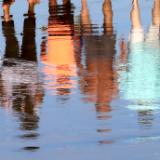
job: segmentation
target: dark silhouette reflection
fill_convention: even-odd
[[[36,17],[32,16],[29,15],[28,17],[24,19],[23,35],[22,45],[21,52],[21,58],[25,60],[35,61],[35,62],[37,61],[36,50],[35,35],[35,24],[36,26],[35,18]]]
[[[100,120],[104,120],[110,118],[111,118],[109,114],[111,110],[110,104],[113,98],[116,96],[117,88],[116,84],[114,80],[115,78],[115,74],[113,68],[113,62],[115,51],[115,45],[116,41],[115,39],[116,37],[113,30],[112,20],[113,16],[112,5],[110,0],[105,0],[103,3],[102,9],[104,17],[103,32],[101,35],[94,34],[90,18],[86,0],[82,0],[81,21],[81,25],[83,37],[83,46],[85,51],[86,57],[85,62],[84,73],[80,78],[80,82],[81,90],[82,92],[85,96],[84,100],[88,102],[94,103],[96,108],[97,113],[97,118]],[[102,133],[111,131],[111,129],[101,128],[100,128],[96,131]],[[103,140],[98,142],[101,144],[108,144],[113,142],[110,140]]]
[[[6,56],[10,58],[15,57],[17,58],[19,50],[18,42],[15,36],[14,23],[10,14],[10,7],[13,3],[13,1],[9,0],[4,0],[2,5],[3,9],[4,16],[3,17],[4,20],[2,21],[2,25],[4,36],[6,37],[5,42],[6,44],[14,44],[9,47],[6,45],[5,51],[6,55]]]
[[[138,111],[138,120],[140,124],[146,127],[150,127],[152,125],[152,121],[154,120],[152,111],[148,110],[149,111],[145,110],[140,110],[142,111]]]
[[[105,0],[103,4],[104,24],[104,31],[102,35],[93,35],[92,33],[91,22],[89,16],[89,12],[87,8],[86,0],[82,0],[81,21],[82,27],[85,32],[83,32],[83,42],[86,54],[86,67],[85,69],[86,73],[82,78],[80,84],[81,82],[81,88],[82,92],[86,95],[86,101],[95,103],[97,112],[107,112],[111,110],[109,102],[110,103],[111,102],[113,98],[116,94],[116,85],[114,81],[113,59],[114,58],[115,50],[115,35],[113,31],[112,20],[112,8],[111,1],[109,0]]]
[[[140,7],[139,6],[138,0],[133,0],[131,12],[131,22],[132,26],[130,35],[128,56],[126,49],[125,51],[121,48],[123,56],[120,56],[124,58],[121,62],[122,66],[126,66],[126,69],[121,70],[120,73],[121,80],[120,81],[120,88],[123,92],[123,98],[132,102],[127,107],[133,110],[137,110],[139,118],[139,123],[144,126],[148,126],[152,125],[153,115],[154,110],[160,109],[158,105],[160,89],[160,81],[159,83],[160,75],[159,65],[160,63],[160,6],[160,0],[154,0],[153,4],[152,15],[152,22],[146,35],[144,33],[143,27],[141,23]]]
[[[49,0],[49,9],[48,30],[48,35],[47,39],[42,42],[42,52],[41,56],[44,67],[43,71],[45,75],[46,79],[46,85],[47,89],[51,90],[53,94],[54,94],[58,95],[61,100],[65,100],[69,98],[69,94],[73,93],[72,92],[71,90],[75,87],[76,83],[75,84],[76,72],[76,62],[75,57],[76,49],[75,47],[77,42],[79,42],[75,39],[74,32],[74,26],[73,7],[70,1],[66,1],[64,0],[62,5],[58,5],[56,0]],[[45,48],[48,47],[47,49]]]
[[[39,148],[40,150],[40,147],[34,146],[27,146],[29,147],[24,147],[23,150],[29,151],[33,152],[38,150]]]
[[[39,107],[42,102],[44,94],[37,67],[36,49],[35,38],[35,29],[36,25],[35,18],[33,14],[29,14],[24,20],[23,33],[23,37],[21,51],[19,51],[19,47],[18,42],[15,35],[14,22],[13,20],[4,19],[2,23],[2,30],[6,41],[6,45],[4,57],[2,63],[0,75],[0,102],[1,106],[6,107],[11,107],[15,112],[15,113],[19,119],[21,125],[20,129],[26,132],[21,136],[19,137],[24,138],[36,138],[39,134],[35,132],[38,127],[39,117],[37,113]]]

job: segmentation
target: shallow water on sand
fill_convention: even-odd
[[[56,159],[97,160],[108,159],[112,160],[123,159],[137,160],[141,159],[150,160],[158,160],[160,155],[159,151],[160,143],[160,69],[160,0],[149,1],[143,0],[125,1],[116,0],[91,0],[75,0],[64,3],[60,1],[48,0],[43,0],[37,4],[29,3],[24,0],[17,0],[11,4],[10,1],[1,1],[0,43],[0,153],[0,159],[11,160],[34,160],[32,159],[45,160]],[[10,14],[14,16],[8,19],[4,14],[5,8],[10,7]]]

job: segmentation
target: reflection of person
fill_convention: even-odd
[[[128,60],[131,67],[129,70],[128,75],[129,80],[127,84],[126,84],[127,89],[125,93],[125,97],[128,99],[135,100],[139,107],[141,106],[144,107],[148,105],[149,107],[154,106],[154,102],[158,100],[160,88],[159,87],[158,77],[159,67],[157,66],[159,63],[160,58],[159,54],[160,50],[159,41],[159,22],[157,22],[156,19],[159,21],[157,17],[160,9],[157,6],[159,2],[159,0],[155,0],[154,2],[153,15],[153,22],[150,28],[148,33],[144,39],[144,35],[143,30],[141,23],[140,18],[140,13],[138,4],[138,0],[134,0],[132,9],[131,14],[132,27],[130,43],[130,52],[128,56]]]
[[[10,15],[10,7],[12,3],[13,5],[13,1],[5,1],[3,2],[4,18],[2,22],[2,27],[4,32],[3,32],[6,38],[5,40],[7,41],[5,41],[6,45],[5,52],[7,57],[17,57],[18,55],[18,49],[19,51],[18,43],[14,34],[15,32],[14,27],[14,23]],[[9,46],[11,47],[6,46],[8,45],[7,44],[13,44]]]
[[[71,93],[71,89],[75,87],[75,84],[74,77],[76,77],[76,70],[75,53],[75,49],[74,32],[73,10],[72,5],[70,1],[63,1],[63,5],[58,5],[56,1],[57,0],[50,0],[49,3],[49,14],[48,33],[47,44],[48,48],[48,52],[46,53],[43,52],[41,57],[42,59],[42,63],[44,64],[44,68],[43,71],[45,75],[47,81],[47,85],[46,85],[49,90],[56,91],[57,96],[58,95],[67,95]],[[42,49],[44,52],[46,46],[43,43]]]
[[[37,108],[41,103],[43,98],[43,92],[42,85],[40,81],[38,72],[37,67],[35,39],[35,18],[28,16],[24,21],[23,37],[22,44],[21,52],[19,51],[18,42],[15,36],[14,24],[13,20],[7,21],[3,21],[2,24],[3,33],[6,40],[6,47],[4,57],[1,68],[0,77],[1,87],[0,96],[0,100],[1,106],[8,107],[12,107],[13,110],[17,112],[17,113],[20,118],[21,125],[21,129],[28,131],[29,130],[35,130],[38,126],[38,116],[36,112]]]
[[[89,11],[87,4],[87,0],[81,0],[82,6],[81,13],[80,17],[81,15],[81,22],[82,26],[81,27],[83,34],[91,33],[92,32],[92,28],[91,23]]]
[[[10,14],[10,7],[14,2],[14,0],[3,0],[3,5],[2,5],[4,16],[3,17],[5,22],[6,22],[10,21],[12,16]]]
[[[115,36],[113,32],[112,19],[113,14],[112,11],[112,5],[110,0],[105,0],[103,4],[104,24],[104,31],[103,35],[93,35],[92,33],[91,22],[89,16],[89,12],[87,7],[86,0],[82,0],[81,21],[83,33],[83,42],[86,54],[86,67],[85,69],[87,73],[81,79],[81,88],[83,92],[86,96],[86,101],[93,102],[96,104],[96,108],[97,112],[106,112],[111,110],[110,105],[110,103],[115,95],[116,91],[116,86],[114,82],[113,60],[113,59],[115,52]]]
[[[132,105],[127,106],[131,109],[147,111],[153,110],[159,108],[157,104],[159,100],[160,84],[159,80],[160,74],[159,66],[160,62],[160,42],[159,44],[160,36],[160,10],[159,6],[160,4],[160,0],[154,0],[154,4],[152,12],[152,23],[145,37],[143,29],[141,22],[140,11],[138,0],[134,0],[131,12],[131,20],[132,26],[129,44],[129,49],[127,67],[128,69],[120,75],[123,79],[120,84],[120,88],[123,92],[123,98],[132,102]],[[151,115],[146,113],[142,115]],[[139,113],[141,116],[143,112]]]
[[[35,12],[34,14],[35,6],[36,4],[40,2],[40,0],[28,0],[28,13],[25,15],[34,16]]]

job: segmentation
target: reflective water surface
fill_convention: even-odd
[[[56,159],[60,160],[67,159],[81,159],[94,160],[109,159],[113,160],[122,159],[134,159],[158,160],[160,155],[159,151],[160,143],[160,65],[160,0],[147,1],[145,0],[122,1],[118,0],[100,0],[96,1],[86,0],[64,0],[60,1],[52,0],[15,0],[1,0],[0,49],[0,143],[0,158],[7,160],[31,160],[35,159],[44,160]]]

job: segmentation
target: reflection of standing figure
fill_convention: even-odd
[[[12,107],[17,114],[20,118],[21,125],[21,129],[27,131],[33,131],[37,129],[38,125],[39,118],[37,114],[37,107],[41,104],[43,97],[43,92],[42,85],[40,81],[38,72],[37,67],[36,53],[35,38],[35,18],[28,16],[24,21],[23,37],[21,53],[20,51],[19,53],[18,42],[15,36],[14,24],[13,21],[9,21],[5,22],[5,20],[2,24],[3,33],[6,40],[6,42],[12,42],[10,43],[6,43],[6,48],[4,58],[2,62],[1,70],[0,75],[1,88],[0,99],[1,105],[5,107]],[[29,137],[32,138],[32,136]]]
[[[128,56],[129,65],[129,69],[127,74],[128,80],[126,84],[126,89],[124,93],[126,99],[132,100],[136,103],[135,108],[144,107],[144,110],[148,106],[150,109],[156,107],[155,102],[158,100],[159,96],[159,91],[160,91],[158,79],[159,75],[159,66],[158,68],[160,58],[159,54],[160,50],[159,39],[160,35],[159,34],[159,25],[158,23],[152,24],[146,37],[146,40],[144,37],[143,29],[141,24],[140,17],[140,13],[139,9],[138,2],[139,1],[135,0],[133,4],[133,7],[131,13],[132,29],[131,33],[130,46],[130,52]],[[153,15],[153,21],[154,23],[155,19],[159,19],[155,16],[155,12],[158,17],[159,12],[159,10],[156,6],[156,3],[158,6],[159,0],[155,0],[154,2]]]
[[[83,92],[87,97],[86,100],[90,102],[94,102],[96,104],[96,108],[97,112],[106,112],[111,110],[110,105],[110,103],[115,95],[116,87],[114,81],[113,60],[113,59],[115,52],[115,36],[113,32],[112,19],[112,5],[110,0],[105,0],[103,4],[104,24],[104,31],[103,35],[92,35],[92,31],[91,24],[89,16],[89,12],[87,8],[86,0],[82,0],[81,22],[83,31],[85,31],[83,36],[84,44],[86,55],[86,73],[81,81],[81,88]]]
[[[48,33],[47,44],[48,48],[48,52],[47,53],[43,53],[41,57],[44,64],[45,65],[43,71],[46,77],[47,85],[46,85],[49,90],[56,91],[57,96],[58,95],[67,95],[71,93],[71,89],[75,87],[75,82],[74,78],[76,77],[76,72],[75,51],[74,44],[76,40],[74,42],[74,27],[73,14],[73,10],[72,5],[70,1],[63,1],[63,5],[58,5],[56,1],[57,0],[50,0],[49,3],[49,14]],[[43,45],[43,49],[43,50],[47,50],[44,47]]]
[[[123,79],[121,81],[120,88],[123,92],[123,98],[132,102],[132,105],[128,105],[129,109],[138,110],[140,115],[143,119],[141,122],[145,120],[148,125],[152,119],[147,115],[151,115],[150,111],[159,108],[157,104],[159,100],[160,84],[159,80],[160,78],[159,70],[160,58],[160,21],[160,0],[154,0],[154,4],[152,14],[152,24],[146,36],[144,34],[143,28],[141,24],[140,15],[140,11],[139,7],[138,0],[134,0],[131,12],[131,18],[132,28],[130,37],[129,50],[127,67],[127,71],[120,75]],[[144,117],[148,117],[146,121]]]

